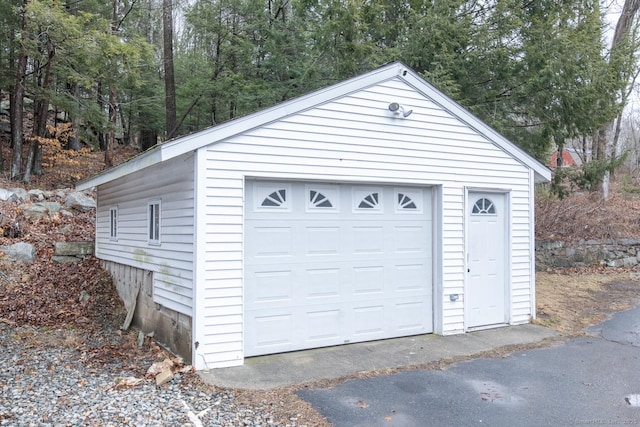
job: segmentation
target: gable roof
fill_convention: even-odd
[[[574,149],[570,148],[564,148],[562,151],[562,167],[568,167],[581,165],[582,161],[577,153]],[[552,152],[548,159],[548,165],[551,169],[557,167],[558,150]]]
[[[83,190],[106,183],[142,169],[247,131],[281,119],[388,80],[399,79],[404,82],[454,116],[509,154],[521,163],[534,171],[535,182],[549,182],[551,177],[551,170],[539,162],[422,78],[414,71],[399,62],[393,62],[370,72],[344,81],[325,88],[273,106],[246,116],[238,118],[210,128],[166,142],[119,165],[90,178],[81,181],[75,186],[79,190]]]

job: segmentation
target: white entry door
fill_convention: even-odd
[[[469,223],[467,265],[468,270],[465,302],[466,306],[466,323],[468,328],[473,328],[506,323],[507,281],[506,269],[507,263],[506,195],[498,193],[469,192],[468,201],[470,207],[468,223]]]
[[[250,356],[433,332],[432,287],[432,213],[430,188],[320,183],[247,181],[246,185],[244,278],[245,284],[244,307],[245,356]]]

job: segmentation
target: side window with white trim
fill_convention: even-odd
[[[148,221],[148,243],[153,244],[160,244],[161,229],[160,222],[161,218],[160,214],[161,210],[161,200],[153,200],[148,203],[147,215]]]
[[[113,207],[111,208],[110,209],[110,240],[117,240],[118,236],[118,209],[117,207]]]

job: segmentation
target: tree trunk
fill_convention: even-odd
[[[120,118],[121,124],[121,128],[123,133],[122,144],[129,146],[131,142],[130,129],[130,120],[126,120],[122,107],[118,111]]]
[[[561,168],[563,165],[563,148],[562,146],[558,146],[557,151],[556,164],[556,168]]]
[[[108,135],[106,143],[105,156],[105,166],[108,168],[113,166],[113,151],[115,143],[115,133],[117,121],[117,113],[116,104],[117,90],[114,81],[111,85],[109,91],[109,128]]]
[[[108,168],[113,166],[113,151],[115,143],[115,132],[117,124],[117,112],[116,107],[117,91],[116,84],[117,78],[113,76],[113,80],[109,87],[109,103],[108,107],[109,129],[108,137],[106,142],[105,157],[105,166]],[[113,0],[112,6],[113,4],[111,28],[112,35],[117,36],[118,32],[117,8],[118,4],[118,0]],[[111,59],[114,61],[113,66],[114,72],[116,72],[118,64],[117,63],[117,59]]]
[[[80,101],[79,103],[80,94],[79,85],[74,82],[70,90],[77,105],[77,111],[76,111],[70,115],[69,119],[76,129],[78,129],[80,109]],[[80,150],[80,140],[76,131],[68,140],[68,149],[76,151]]]
[[[23,180],[26,183],[30,183],[31,176],[34,163],[35,163],[36,153],[39,147],[39,142],[35,139],[33,139],[30,144],[26,162]]]
[[[44,75],[39,79],[39,95],[35,104],[34,115],[34,120],[32,132],[35,137],[32,139],[26,164],[23,181],[29,184],[32,174],[38,175],[42,175],[42,147],[39,141],[40,138],[47,138],[47,132],[46,127],[48,116],[49,97],[46,94],[50,87],[51,75],[55,54],[55,50],[53,46],[48,46],[48,54],[47,63],[44,69]]]
[[[611,49],[610,58],[614,58],[616,52],[621,46],[630,33],[632,25],[640,7],[640,0],[626,0],[616,26],[612,42]],[[604,157],[607,158],[616,154],[613,150],[614,146],[618,142],[612,140],[612,132],[614,128],[613,122],[602,127],[598,133],[598,140],[602,139],[604,148]],[[610,183],[610,174],[608,170],[604,175],[602,186],[604,201],[608,200]],[[621,88],[622,99],[620,109],[620,114],[624,108],[626,103],[626,98],[624,95],[626,92],[626,88]],[[631,82],[626,82],[627,86]]]
[[[142,151],[145,151],[157,144],[157,135],[155,131],[143,129],[140,136],[140,143]]]
[[[104,136],[103,128],[102,126],[96,129],[96,136],[100,150],[105,151],[107,150],[106,140]],[[97,102],[99,110],[104,115],[104,104],[102,94],[103,96],[103,86],[102,81],[98,81],[97,88]]]
[[[11,169],[11,180],[19,180],[22,172],[22,156],[23,134],[22,125],[23,125],[24,91],[26,65],[27,61],[25,46],[29,38],[27,27],[28,19],[26,11],[27,4],[27,0],[23,4],[21,27],[21,32],[20,46],[17,61],[14,88],[12,97],[10,117],[11,131],[11,140],[13,151]]]
[[[173,29],[172,6],[172,0],[163,0],[163,39],[164,47],[163,51],[164,59],[165,89],[166,130],[166,140],[170,139],[174,137],[177,130],[176,125],[177,116],[176,109],[176,95],[174,69],[173,54]]]

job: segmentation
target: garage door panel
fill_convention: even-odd
[[[323,299],[340,297],[341,291],[340,287],[341,277],[345,275],[341,273],[341,269],[334,266],[328,266],[324,268],[311,268],[305,270],[307,280],[303,280],[306,286],[302,285],[301,288],[305,289],[305,299]]]
[[[254,292],[248,294],[252,302],[257,304],[264,303],[270,304],[279,301],[291,301],[293,296],[293,272],[290,270],[282,271],[258,271],[254,273],[254,282],[255,280]]]
[[[366,186],[339,184],[322,185],[295,183],[286,184],[261,182],[261,196],[252,196],[252,182],[247,182],[247,200],[267,200],[264,205],[246,209],[245,234],[245,355],[249,356],[432,332],[432,228],[429,190],[420,188],[405,189],[391,186]],[[271,205],[278,197],[286,199],[286,208]],[[276,188],[287,190],[282,197],[273,194]]]
[[[385,320],[385,304],[381,303],[376,304],[368,303],[363,304],[354,304],[352,311],[352,318],[350,323],[351,329],[351,337],[350,342],[353,342],[385,338],[386,321]]]
[[[247,257],[272,257],[291,256],[293,251],[293,231],[292,227],[286,227],[270,225],[271,226],[254,227],[250,232],[253,237],[253,242],[247,249]]]
[[[330,340],[332,344],[339,342],[341,335],[341,307],[336,307],[332,309],[325,309],[318,311],[310,311],[306,313],[306,317],[300,324],[306,328],[306,339],[317,344]]]
[[[385,282],[384,266],[380,264],[381,265],[369,265],[353,267],[352,272],[353,285],[352,286],[352,291],[354,295],[369,294],[375,293],[379,294],[384,292]]]
[[[431,295],[431,265],[423,262],[422,263],[400,264],[396,264],[393,269],[392,275],[395,280],[393,281],[394,289],[397,292],[405,293],[410,292],[420,292],[427,295]]]
[[[353,254],[383,254],[385,251],[385,238],[384,227],[379,225],[373,226],[361,226],[357,225],[352,228],[351,233],[353,237]]]
[[[252,320],[252,327],[255,328],[255,333],[253,336],[255,348],[277,347],[286,348],[292,344],[293,315],[290,313],[279,312],[279,313],[270,314],[266,313],[262,315],[254,317]]]
[[[425,298],[421,300],[409,299],[394,300],[392,321],[394,330],[408,335],[413,334],[419,334],[432,331],[432,322],[431,318],[425,318],[424,313],[431,311],[431,298]]]
[[[392,234],[392,238],[390,241],[394,245],[392,249],[394,253],[411,254],[430,254],[430,250],[432,242],[426,241],[423,237],[430,234],[429,230],[425,230],[425,225],[394,225]]]
[[[341,229],[337,226],[304,226],[304,235],[306,236],[305,245],[305,253],[312,256],[323,255],[338,255],[340,252],[340,241]]]

